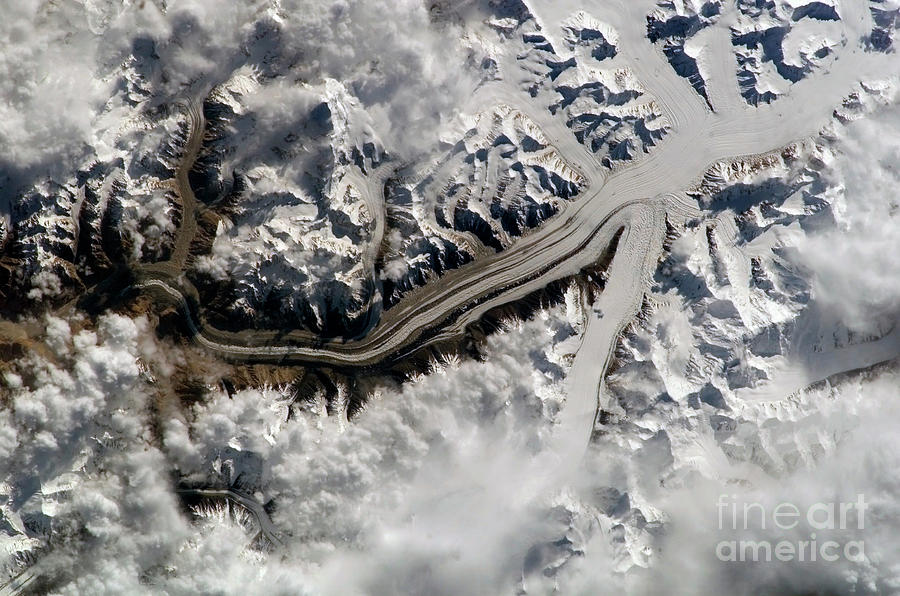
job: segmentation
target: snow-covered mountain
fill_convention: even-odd
[[[256,0],[244,2],[18,2],[0,25],[0,355],[0,593],[628,594],[894,593],[898,581],[897,422],[900,292],[897,166],[900,161],[900,62],[894,45],[900,12],[897,0],[500,0],[382,1]],[[824,527],[809,518],[792,527],[726,525],[717,507],[739,502],[768,512],[784,503],[803,510],[860,498],[868,504],[865,527]],[[817,545],[864,543],[855,557],[727,562],[719,550],[728,540]]]

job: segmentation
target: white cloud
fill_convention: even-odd
[[[896,503],[898,454],[900,450],[894,429],[900,421],[900,405],[896,389],[900,376],[892,372],[874,380],[851,381],[831,396],[825,389],[813,407],[821,409],[825,415],[792,424],[791,432],[799,437],[814,426],[820,436],[832,435],[840,441],[833,451],[823,454],[815,466],[761,481],[752,487],[711,477],[686,488],[669,492],[662,504],[671,520],[670,533],[662,543],[659,562],[648,575],[643,593],[652,593],[651,586],[677,578],[676,594],[756,594],[763,590],[775,593],[890,593],[898,587],[900,563],[900,509]],[[829,539],[844,547],[850,540],[863,540],[866,559],[861,562],[847,561],[843,556],[837,561],[769,562],[758,565],[717,561],[715,546],[722,540],[792,541],[809,540],[814,532],[819,546]],[[795,529],[782,530],[768,517],[781,502],[796,505],[803,516],[816,503],[855,502],[861,494],[869,507],[865,515],[863,531],[858,531],[854,510],[848,510],[846,530],[818,530],[801,521]],[[750,531],[743,531],[743,503],[759,503],[766,509],[768,521],[765,530],[753,529],[758,523],[759,508],[748,515]],[[719,530],[717,503],[723,494],[727,503],[738,502],[738,531],[731,532],[733,509],[725,508],[723,530]],[[836,526],[840,526],[839,505],[836,509]]]
[[[0,28],[0,43],[4,48],[0,62],[0,144],[7,149],[2,158],[4,169],[11,173],[33,171],[38,175],[59,174],[62,167],[77,166],[86,155],[85,144],[92,138],[93,119],[112,91],[108,81],[99,78],[98,37],[90,31],[83,6],[72,2],[50,4],[39,0],[24,0],[7,6]]]
[[[794,436],[802,449],[806,436],[833,437],[838,445],[816,466],[765,479],[751,490],[727,481],[746,472],[740,460],[725,464],[717,476],[689,476],[684,469],[710,469],[689,459],[713,431],[704,414],[687,407],[667,426],[677,474],[653,447],[658,414],[651,412],[602,441],[573,478],[557,478],[549,438],[563,380],[557,345],[574,332],[561,317],[538,318],[511,332],[491,337],[487,362],[468,362],[434,373],[374,400],[342,433],[332,419],[303,415],[286,422],[285,394],[275,390],[245,390],[231,397],[218,393],[195,409],[188,425],[174,418],[167,423],[161,450],[150,442],[146,409],[151,393],[138,379],[136,358],[141,355],[146,322],[115,316],[103,318],[96,333],[73,333],[61,321],[50,321],[60,358],[75,358],[71,374],[40,363],[40,390],[21,388],[15,393],[17,462],[30,450],[55,450],[52,460],[66,464],[39,474],[43,484],[77,465],[79,445],[92,448],[77,486],[60,504],[54,522],[57,534],[74,537],[57,543],[43,564],[50,569],[79,569],[57,588],[58,593],[141,593],[153,588],[176,592],[361,594],[393,592],[462,593],[513,593],[519,584],[538,594],[558,580],[564,594],[628,588],[629,593],[651,593],[662,583],[685,593],[750,593],[760,585],[811,590],[885,588],[894,576],[900,515],[894,504],[896,451],[890,429],[900,421],[900,407],[893,395],[897,376],[846,383],[834,396],[825,388],[793,413],[765,414],[747,436]],[[799,504],[863,492],[872,505],[872,526],[865,536],[869,562],[833,567],[774,565],[761,570],[721,564],[715,559],[717,496],[723,492],[760,500],[770,507],[783,499]],[[275,557],[247,549],[255,530],[223,513],[193,523],[181,513],[168,472],[175,463],[182,473],[211,477],[230,458],[236,471],[260,472],[258,500],[276,499],[273,519],[286,541]],[[621,533],[630,547],[644,539],[655,564],[648,572],[627,564],[613,537]],[[609,486],[629,492],[631,514],[608,513],[600,503]],[[666,520],[652,541],[636,515]],[[75,443],[41,445],[35,430]],[[551,579],[541,573],[570,557],[566,539],[576,553]]]
[[[57,537],[40,565],[46,575],[64,569],[56,593],[143,593],[149,585],[176,593],[242,590],[246,593],[365,593],[422,588],[436,594],[458,594],[459,589],[497,591],[515,581],[522,557],[532,542],[548,533],[544,518],[558,490],[546,481],[541,453],[558,403],[561,375],[552,346],[573,333],[568,324],[556,317],[526,323],[520,330],[491,338],[492,363],[467,362],[433,374],[373,401],[356,421],[340,433],[331,420],[302,415],[287,423],[286,395],[276,390],[245,390],[230,397],[219,393],[194,411],[189,426],[174,417],[165,423],[163,450],[153,442],[147,415],[153,388],[143,382],[137,360],[161,359],[158,347],[145,351],[147,322],[114,315],[101,318],[97,331],[74,332],[63,320],[47,319],[58,365],[33,356],[29,367],[37,377],[27,383],[9,376],[14,406],[13,433],[4,433],[0,448],[17,441],[10,457],[7,480],[15,487],[54,487],[75,472],[73,490],[54,498],[47,488],[34,499],[54,515],[45,521]],[[247,549],[253,534],[225,519],[194,524],[181,511],[168,473],[174,463],[183,474],[210,481],[216,469],[261,474],[259,500],[275,499],[274,521],[285,534],[286,546],[273,558]],[[13,505],[6,515],[27,514]],[[349,579],[347,565],[358,570]]]
[[[104,316],[96,332],[75,331],[61,319],[47,319],[49,361],[31,355],[20,375],[6,375],[10,400],[0,408],[0,470],[12,489],[4,513],[12,527],[25,515],[52,517],[59,540],[45,561],[51,569],[72,571],[59,593],[138,593],[161,587],[173,593],[224,592],[355,594],[401,592],[444,594],[513,592],[536,545],[580,534],[586,555],[559,572],[565,592],[599,592],[624,582],[635,592],[679,586],[687,593],[751,593],[761,584],[795,590],[896,590],[900,517],[896,504],[896,375],[829,395],[803,416],[783,412],[740,429],[756,441],[739,446],[764,453],[774,425],[799,446],[809,433],[835,448],[811,468],[763,478],[752,493],[726,481],[738,465],[714,449],[709,418],[692,412],[668,421],[664,407],[627,424],[593,456],[579,478],[557,484],[547,438],[561,400],[562,370],[552,346],[572,331],[557,319],[532,321],[513,333],[491,338],[491,359],[438,372],[378,398],[343,432],[312,416],[288,421],[280,392],[248,390],[231,397],[217,393],[188,419],[164,419],[162,446],[152,434],[147,413],[153,393],[142,381],[139,356],[166,374],[166,357],[154,342],[146,320]],[[316,83],[335,78],[358,98],[391,151],[414,153],[469,87],[451,29],[435,30],[423,2],[295,1],[276,3],[227,3],[193,0],[173,4],[165,15],[153,4],[19,2],[8,8],[0,32],[5,51],[0,60],[0,144],[12,149],[0,164],[15,177],[67,175],[88,155],[96,118],[112,91],[110,78],[135,36],[151,36],[172,79],[155,90],[170,95],[201,71],[217,82],[250,54],[278,43],[280,59],[296,61],[292,75]],[[822,232],[801,249],[816,278],[817,299],[857,327],[898,315],[898,234],[895,163],[900,162],[900,121],[894,109],[850,126],[833,177],[844,189],[838,229]],[[715,501],[722,491],[775,502],[810,503],[838,490],[843,494],[865,493],[873,505],[872,532],[865,534],[871,559],[861,565],[732,567],[715,562]],[[236,471],[257,472],[260,501],[275,498],[274,520],[288,537],[284,553],[272,558],[248,551],[245,528],[227,521],[191,526],[172,491],[170,470],[212,478],[229,458]],[[652,572],[617,575],[624,555],[610,539],[651,540],[636,512],[620,529],[598,511],[597,494],[610,487],[621,487],[646,522],[667,521],[668,537],[646,547],[658,560]],[[305,94],[277,84],[258,98],[273,122],[308,106]],[[257,21],[284,22],[279,34],[249,48]],[[75,471],[80,483],[57,503],[51,485]],[[675,320],[663,324],[674,348],[690,334]],[[681,474],[725,463],[719,476]],[[666,475],[670,454],[680,456],[678,474]],[[669,451],[652,449],[666,441],[677,443]]]
[[[11,180],[0,182],[5,195],[38,178],[71,176],[94,151],[103,152],[99,117],[102,111],[119,105],[117,81],[122,65],[137,39],[154,39],[165,77],[155,76],[144,82],[168,104],[184,94],[183,86],[201,77],[213,85],[221,82],[246,60],[264,69],[274,65],[274,74],[317,84],[327,78],[340,79],[362,102],[393,151],[399,153],[422,148],[423,139],[437,140],[436,126],[469,91],[473,83],[466,74],[454,29],[437,30],[430,22],[426,4],[417,0],[391,2],[295,0],[224,3],[207,0],[190,0],[176,3],[103,1],[48,3],[38,0],[24,0],[8,6],[0,27],[0,41],[4,48],[0,64],[0,142],[6,149],[1,162]],[[105,121],[101,126],[115,129],[118,123]]]
[[[263,468],[262,501],[275,497],[274,522],[289,535],[285,563],[296,567],[318,594],[359,594],[412,591],[438,594],[495,593],[516,582],[526,550],[549,532],[545,516],[559,488],[548,482],[546,440],[558,404],[562,369],[555,369],[552,345],[573,333],[568,324],[555,317],[526,323],[522,329],[492,338],[489,363],[467,362],[433,374],[372,401],[361,415],[341,432],[331,420],[299,416],[287,423],[276,392],[244,391],[231,397],[220,395],[196,410],[187,450],[182,425],[174,424],[167,439],[180,454],[188,450],[195,455],[182,460],[187,467],[200,454],[207,470],[229,457],[238,471],[254,464]],[[278,576],[278,568],[269,563],[260,571]],[[244,450],[253,450],[260,460],[242,459]]]
[[[900,260],[896,257],[900,242],[900,171],[900,105],[892,104],[869,117],[849,124],[839,142],[836,161],[832,164],[830,183],[839,190],[835,207],[836,226],[813,236],[800,247],[803,261],[814,271],[816,299],[843,318],[853,328],[870,332],[874,325],[894,324],[900,314]]]

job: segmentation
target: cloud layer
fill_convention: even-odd
[[[560,307],[490,339],[486,361],[454,363],[401,387],[386,387],[351,424],[310,411],[289,413],[290,391],[262,387],[230,395],[211,386],[203,402],[182,412],[164,409],[165,378],[192,354],[161,348],[145,318],[104,315],[92,331],[84,320],[44,319],[46,350],[34,350],[5,377],[0,409],[0,479],[4,497],[2,538],[11,565],[46,546],[38,566],[60,594],[144,593],[375,594],[543,593],[558,584],[562,593],[657,592],[752,594],[760,590],[885,593],[900,586],[900,509],[897,505],[897,373],[889,370],[830,383],[780,404],[747,404],[730,458],[716,435],[724,414],[671,395],[652,401],[659,380],[648,373],[627,387],[642,410],[599,436],[578,473],[560,478],[559,454],[552,451],[555,414],[565,403],[566,358],[577,345],[578,316]],[[241,66],[277,80],[258,99],[268,125],[310,109],[308,86],[320,91],[333,79],[355,98],[388,150],[407,155],[428,148],[433,133],[471,86],[451,23],[433,24],[427,5],[409,0],[244,2],[47,3],[27,0],[10,7],[0,26],[0,97],[0,145],[10,149],[0,160],[2,197],[45,176],[66,178],[95,154],[119,151],[117,128],[128,113],[121,64],[149,39],[157,65],[143,81],[154,105],[191,93],[198,75],[220,82]],[[813,273],[816,301],[853,328],[882,330],[900,315],[898,204],[894,190],[900,180],[900,118],[895,107],[849,126],[828,172],[837,194],[836,226],[819,230],[799,248],[803,264]],[[827,565],[733,565],[715,560],[716,543],[726,537],[716,525],[716,504],[722,494],[766,505],[852,499],[862,492],[872,507],[864,560]],[[235,486],[266,505],[286,544],[272,556],[253,546],[254,524],[241,509],[215,506],[189,513],[174,490],[173,477]],[[691,341],[691,329],[674,321],[661,339],[673,346]],[[785,442],[801,455],[796,466],[768,465]],[[731,482],[749,469],[755,473],[754,487]],[[760,529],[753,538],[777,540],[785,536]]]
[[[837,159],[832,168],[829,182],[836,192],[835,209],[836,225],[813,236],[800,247],[803,260],[814,272],[816,299],[836,313],[855,329],[869,331],[878,326],[895,325],[900,315],[900,260],[896,255],[900,242],[900,199],[896,190],[900,184],[900,108],[895,104],[847,126],[840,142]]]
[[[235,68],[247,63],[271,76],[317,85],[328,79],[339,79],[369,112],[375,128],[396,154],[414,152],[437,138],[435,129],[470,88],[454,29],[433,27],[425,4],[414,0],[387,2],[290,0],[283,2],[264,0],[225,4],[208,0],[118,2],[114,0],[53,3],[25,0],[10,7],[0,26],[0,39],[5,49],[0,59],[0,143],[5,149],[1,165],[9,179],[1,184],[5,195],[34,180],[50,176],[62,181],[95,155],[109,152],[122,118],[123,63],[148,40],[153,42],[155,74],[142,82],[154,96],[151,104],[169,104],[197,92],[188,87],[202,77],[213,85],[225,80]],[[272,101],[291,101],[290,93]]]

